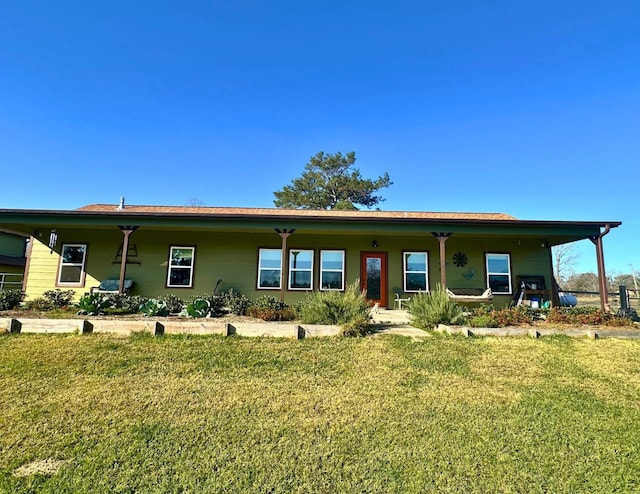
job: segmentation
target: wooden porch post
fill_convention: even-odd
[[[124,284],[126,277],[126,268],[128,257],[129,238],[132,233],[138,229],[138,226],[118,226],[124,235],[123,244],[123,249],[121,259],[121,263],[119,281],[119,294],[124,294]]]
[[[282,302],[284,302],[285,298],[286,285],[288,278],[287,250],[287,241],[288,237],[294,233],[296,229],[280,229],[276,228],[275,230],[280,236],[282,240],[281,255],[281,278],[280,282],[281,286],[281,290],[280,297]]]
[[[610,232],[610,225],[606,224],[605,226],[605,230],[596,236],[589,237],[589,238],[595,246],[596,250],[598,274],[601,310],[605,311],[609,311],[611,310],[608,299],[608,289],[605,268],[602,238]]]
[[[453,233],[435,232],[431,232],[433,236],[437,239],[439,243],[440,265],[440,283],[443,290],[446,288],[446,254],[445,243],[452,234]]]

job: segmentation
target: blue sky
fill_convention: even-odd
[[[185,205],[194,198],[209,206],[273,207],[273,193],[298,175],[313,154],[355,151],[362,174],[374,178],[388,170],[395,185],[383,191],[386,210],[467,211],[506,212],[523,219],[624,221],[604,239],[608,272],[621,273],[640,268],[638,202],[640,139],[640,2],[632,1],[408,1],[162,1],[0,1],[0,208],[72,209],[90,203],[116,203],[122,195],[129,204]],[[595,248],[585,240],[577,245],[578,271],[596,271]]]

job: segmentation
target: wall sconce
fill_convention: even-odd
[[[378,247],[378,243],[377,240],[373,240],[371,245],[375,248]]]

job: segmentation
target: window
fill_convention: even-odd
[[[58,285],[67,285],[82,286],[84,283],[84,272],[87,248],[86,244],[63,244],[62,246],[60,263],[58,277]]]
[[[313,264],[314,250],[290,250],[289,255],[289,279],[288,288],[291,290],[311,290],[313,287]]]
[[[404,292],[410,292],[424,291],[428,290],[428,252],[403,252],[403,259],[404,283]]]
[[[340,250],[323,250],[320,254],[320,290],[344,290],[344,264],[345,252]]]
[[[195,251],[195,247],[175,246],[170,247],[169,265],[167,283],[167,287],[192,287],[193,279],[193,274]]]
[[[279,289],[281,281],[281,249],[259,249],[258,276],[258,289]]]
[[[510,255],[508,254],[486,253],[487,284],[494,294],[510,294],[512,291],[511,284],[510,261]]]

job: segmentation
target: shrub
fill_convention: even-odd
[[[55,289],[43,292],[43,298],[47,300],[50,304],[53,309],[58,309],[63,308],[69,306],[72,302],[75,295],[75,290],[70,290]]]
[[[181,312],[185,305],[185,301],[173,294],[167,294],[158,299],[164,302],[170,314],[177,314]]]
[[[573,307],[569,308],[561,307],[553,307],[547,316],[547,322],[565,324],[588,325],[599,325],[604,323],[607,319],[611,318],[611,315],[594,307]]]
[[[189,299],[186,306],[183,309],[183,314],[187,313],[188,315],[187,306],[197,300],[206,300],[209,304],[209,310],[208,314],[214,316],[222,314],[224,311],[225,302],[225,298],[223,294],[211,293],[206,293],[199,296],[194,296]]]
[[[108,296],[111,303],[111,310],[107,312],[115,314],[134,314],[139,312],[141,307],[148,299],[145,297],[138,295],[116,294],[110,294]]]
[[[213,293],[207,296],[206,299],[210,305],[210,314],[213,316],[217,316],[223,314],[226,301],[224,294]]]
[[[109,308],[111,304],[109,297],[99,293],[93,293],[82,296],[78,302],[79,314],[90,315],[98,315],[103,313],[105,309]]]
[[[482,314],[480,315],[473,315],[468,319],[467,323],[472,327],[481,328],[494,328],[498,327],[498,323],[494,317],[490,314]]]
[[[225,307],[233,314],[242,316],[247,314],[247,311],[252,302],[245,296],[235,291],[231,288],[228,292],[224,293],[223,292]]]
[[[54,308],[51,302],[47,299],[43,297],[37,297],[33,299],[26,301],[24,305],[27,310],[36,311],[50,311]]]
[[[413,326],[423,329],[433,329],[439,324],[455,325],[463,323],[465,319],[463,309],[450,299],[443,289],[437,286],[436,289],[429,292],[422,292],[412,297],[407,307],[411,322]]]
[[[369,324],[369,306],[366,298],[359,288],[359,280],[347,287],[344,293],[336,291],[315,292],[304,298],[298,305],[297,309],[301,320],[306,323],[313,324],[334,324],[341,325],[343,336],[356,336],[365,334]]]
[[[166,304],[162,300],[156,299],[149,299],[140,306],[140,312],[147,316],[152,317],[160,316],[161,317],[167,316],[169,313]]]
[[[203,298],[195,298],[187,304],[186,309],[187,314],[191,317],[200,318],[208,316],[210,313],[211,306],[208,300]]]
[[[24,292],[20,289],[10,289],[6,290],[0,291],[0,310],[11,310],[16,308],[21,303],[25,296]]]
[[[275,297],[267,295],[256,298],[247,311],[248,315],[267,321],[281,321],[294,320],[296,317],[296,311],[294,309]]]
[[[559,307],[553,307],[547,316],[547,321],[552,323],[582,325],[595,325],[618,326],[622,326],[630,324],[633,319],[623,316],[619,310],[619,315],[615,315],[609,312],[603,311],[594,307],[573,307],[569,308]]]

